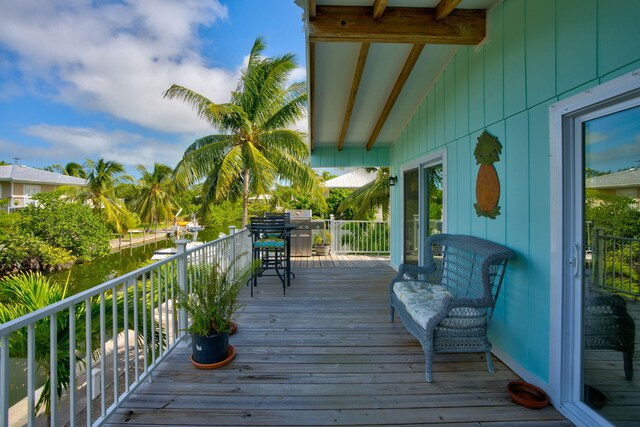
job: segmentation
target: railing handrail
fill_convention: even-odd
[[[154,270],[163,265],[173,262],[179,258],[179,254],[175,254],[163,259],[120,276],[81,292],[70,296],[62,300],[43,308],[7,322],[0,324],[0,336],[6,335],[25,327],[34,322],[45,318],[79,303],[84,303],[87,299],[95,296],[110,290],[114,287],[126,282],[150,271]],[[188,255],[196,251],[207,247],[216,245],[223,241],[233,238],[235,235],[227,235],[193,248],[187,249],[186,254]],[[237,231],[239,235],[244,229]]]

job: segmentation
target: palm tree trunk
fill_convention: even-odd
[[[248,204],[249,182],[249,170],[247,167],[243,172],[243,199],[242,222],[244,228],[248,223]]]

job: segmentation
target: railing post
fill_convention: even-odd
[[[602,236],[603,229],[599,227],[595,227],[592,231],[592,278],[594,287],[604,287],[604,279],[603,275],[605,264],[603,246],[604,242]]]
[[[230,265],[233,265],[233,271],[231,272],[232,276],[232,279],[235,279],[237,271],[237,266],[235,262],[236,260],[236,251],[237,238],[235,237],[236,231],[236,226],[231,225],[227,228],[229,228],[229,235],[232,236],[231,241],[231,250],[230,257],[231,257],[229,261]]]
[[[336,235],[335,224],[335,216],[334,214],[330,214],[329,221],[329,230],[331,234],[331,246],[330,250],[335,254],[337,250],[337,244],[338,236]]]
[[[185,239],[179,239],[175,241],[178,255],[177,264],[177,277],[179,289],[184,294],[188,292],[187,285],[188,282],[187,277],[187,261],[186,246],[189,240]],[[188,324],[187,313],[183,308],[178,308],[178,334],[179,338],[185,337]]]

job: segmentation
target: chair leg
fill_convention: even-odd
[[[495,371],[491,353],[492,352],[488,351],[486,352],[486,356],[488,371],[490,373],[494,373]]]
[[[625,378],[628,380],[632,380],[633,378],[633,351],[623,352],[624,370],[625,374]]]
[[[425,351],[425,376],[426,382],[431,383],[432,381],[432,366],[433,362],[432,359],[433,355],[431,351]]]
[[[394,322],[394,318],[395,310],[393,306],[390,306],[390,322]]]

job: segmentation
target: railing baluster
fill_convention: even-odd
[[[154,270],[150,271],[150,289],[149,293],[150,307],[150,320],[149,318],[150,326],[150,330],[152,343],[151,348],[151,357],[150,364],[155,364],[156,354],[155,348],[156,348],[155,310],[155,302]],[[157,277],[156,273],[155,277]]]
[[[134,366],[135,372],[134,376],[136,384],[139,380],[139,347],[138,343],[139,327],[139,305],[138,292],[139,282],[138,277],[134,278],[135,284],[133,290],[133,301],[132,301],[134,321],[134,332],[135,336],[134,343]]]
[[[7,427],[9,423],[9,348],[9,335],[3,335],[0,342],[0,379],[1,383],[0,394],[0,427]]]
[[[31,427],[35,425],[35,385],[36,371],[37,369],[35,359],[35,323],[29,323],[27,331],[27,341],[28,339],[27,348],[27,387],[28,409],[28,426]]]
[[[114,403],[119,403],[118,392],[118,378],[119,374],[118,363],[118,352],[119,354],[118,337],[119,334],[118,329],[118,322],[117,299],[117,287],[112,287],[112,322],[113,348],[112,352],[113,356],[113,383]]]
[[[92,391],[93,384],[92,371],[92,330],[91,307],[91,303],[90,298],[87,298],[85,302],[85,353],[86,369],[85,373],[86,379],[86,400],[87,404],[86,413],[86,425],[91,427]]]
[[[106,414],[106,358],[105,354],[106,340],[105,332],[106,333],[105,304],[105,292],[101,292],[100,295],[100,362],[100,375],[101,379],[100,383],[101,403],[101,415],[103,418]]]
[[[69,308],[69,371],[70,375],[69,380],[69,404],[70,426],[71,427],[75,426],[76,400],[76,381],[77,383],[76,374],[76,314],[75,305],[71,305]]]
[[[165,323],[165,345],[167,349],[170,343],[169,338],[169,309],[168,286],[169,264],[164,264],[164,287],[164,291]]]
[[[50,317],[50,374],[49,382],[50,408],[50,426],[55,427],[57,424],[57,419],[58,413],[57,409],[58,403],[58,398],[57,387],[58,383],[57,368],[57,314],[53,313]]]
[[[128,392],[130,388],[129,373],[129,358],[130,354],[129,349],[129,306],[128,299],[129,287],[132,283],[128,281],[123,284],[124,295],[123,293],[123,322],[124,344],[124,370],[125,392]]]
[[[146,373],[148,369],[148,362],[147,358],[148,352],[147,322],[146,320],[147,310],[147,294],[146,290],[147,286],[147,273],[144,273],[142,277],[142,301],[141,299],[142,306],[141,317],[142,315],[143,342],[143,372]]]

